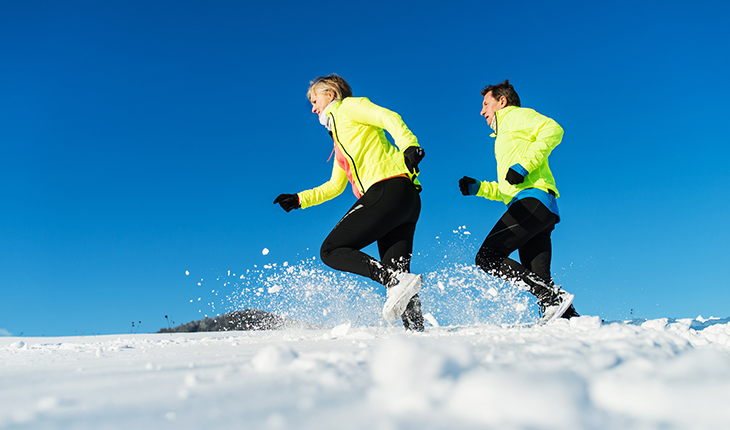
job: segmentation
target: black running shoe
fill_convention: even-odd
[[[401,317],[404,327],[408,330],[419,332],[424,332],[424,320],[422,312],[421,302],[419,297],[416,293],[410,300],[404,312]]]
[[[579,317],[580,315],[575,309],[572,303],[569,308],[566,311],[561,317],[561,318],[568,319],[575,317]]]

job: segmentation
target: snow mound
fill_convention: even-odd
[[[329,329],[163,334],[51,338],[0,337],[0,428],[96,429],[100,428],[193,429],[221,426],[268,429],[486,429],[691,429],[724,428],[730,420],[730,412],[725,406],[730,400],[730,319],[663,319],[604,323],[597,317],[585,316],[538,325],[481,325],[430,327],[423,333],[408,333],[397,327],[357,327],[345,322]]]

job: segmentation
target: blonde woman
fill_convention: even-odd
[[[312,80],[307,94],[314,113],[333,139],[335,160],[330,180],[319,186],[296,194],[281,194],[274,200],[286,211],[318,205],[341,194],[349,182],[358,200],[337,224],[322,245],[320,253],[323,262],[334,269],[366,276],[387,288],[387,299],[383,311],[383,318],[390,322],[400,316],[406,329],[423,331],[423,319],[420,300],[417,294],[422,284],[422,276],[409,273],[414,233],[421,209],[418,165],[425,153],[411,132],[397,113],[376,105],[363,97],[353,97],[351,88],[343,78],[333,74]],[[375,242],[378,246],[380,261],[364,253],[361,249]],[[388,131],[395,141],[395,146],[387,140],[384,130]]]

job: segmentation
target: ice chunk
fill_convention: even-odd
[[[346,323],[342,324],[335,327],[331,330],[331,334],[332,338],[345,337],[349,331],[351,327],[351,323],[349,321]]]
[[[439,327],[439,325],[435,317],[430,313],[427,313],[423,315],[423,316],[426,321],[434,327]]]

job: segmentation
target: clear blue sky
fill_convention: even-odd
[[[219,277],[263,265],[316,256],[322,240],[354,200],[350,191],[320,206],[287,214],[272,203],[275,196],[317,186],[329,178],[331,141],[311,111],[305,94],[310,78],[335,72],[348,79],[356,94],[400,113],[427,152],[421,168],[423,211],[417,232],[414,271],[428,272],[437,258],[437,239],[466,224],[476,247],[505,209],[501,203],[460,196],[456,182],[463,174],[491,181],[495,178],[492,138],[480,112],[482,87],[510,78],[525,105],[553,118],[565,128],[565,137],[549,159],[560,191],[561,222],[553,234],[555,280],[576,295],[577,311],[606,319],[729,316],[727,179],[730,57],[729,5],[721,1],[589,2],[433,2],[67,1],[6,0],[0,3],[0,203],[0,332],[18,335],[63,335],[130,332],[132,320],[140,331],[155,331],[167,325],[165,314],[181,324],[211,312],[202,303],[230,293]],[[454,253],[454,263],[471,263],[473,254]]]

